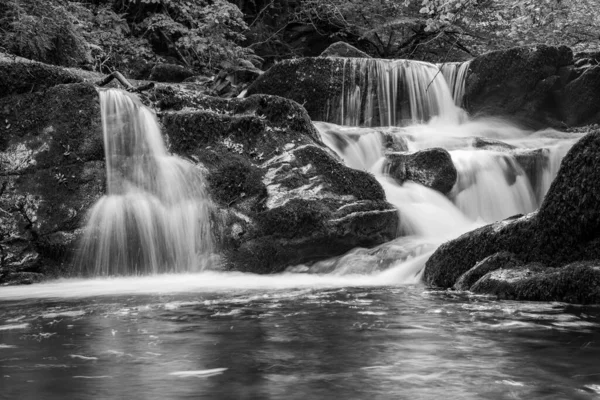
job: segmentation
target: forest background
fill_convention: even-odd
[[[376,58],[405,58],[436,62],[465,60],[492,50],[524,45],[568,45],[575,52],[600,52],[600,0],[231,0],[0,0],[0,51],[56,65],[78,67],[103,73],[110,73],[117,70],[134,79],[146,79],[153,65],[164,62],[183,65],[199,73],[210,74],[221,69],[248,62],[263,69],[282,59],[318,55],[331,43],[344,41]]]

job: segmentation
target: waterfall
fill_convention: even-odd
[[[458,62],[444,63],[438,65],[445,79],[452,94],[454,101],[457,106],[462,106],[465,89],[466,78],[470,63],[469,61],[465,62]]]
[[[133,95],[120,90],[99,90],[100,97],[106,161],[107,185],[107,194],[98,200],[90,210],[77,258],[77,263],[83,273],[94,275],[123,275],[194,271],[202,270],[206,267],[214,246],[209,221],[210,204],[200,170],[191,163],[167,153],[155,115]]]
[[[343,60],[342,75],[342,90],[340,96],[329,101],[328,108],[328,120],[336,124],[352,126],[401,126],[429,121],[434,117],[455,124],[464,118],[464,112],[456,106],[453,94],[447,84],[442,71],[436,65],[419,61],[348,58]],[[464,79],[466,72],[455,78],[455,86],[460,87],[459,79]]]
[[[457,170],[458,178],[451,195],[458,208],[466,215],[474,220],[480,219],[487,223],[497,221],[513,215],[533,212],[537,206],[535,194],[525,172],[512,155],[494,151],[470,150],[456,150],[451,152],[452,160]]]

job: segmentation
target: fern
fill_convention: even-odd
[[[47,0],[5,0],[0,8],[0,26],[5,26],[5,29],[0,30],[0,45],[15,55],[49,63],[67,66],[75,66],[83,64],[89,61],[89,52],[87,43],[77,28],[73,23],[72,14],[68,12],[63,2]]]

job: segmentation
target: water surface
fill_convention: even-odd
[[[506,302],[468,294],[431,291],[420,285],[384,286],[370,282],[365,288],[357,284],[358,278],[319,280],[318,276],[288,274],[270,280],[240,275],[230,277],[220,276],[223,285],[193,284],[189,277],[136,278],[72,281],[0,290],[0,375],[3,399],[119,398],[134,399],[282,399],[372,398],[377,399],[596,399],[600,397],[600,308],[551,303]]]

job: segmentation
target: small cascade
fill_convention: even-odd
[[[474,220],[480,219],[487,223],[503,219],[518,214],[524,214],[534,211],[537,207],[536,196],[525,173],[512,155],[493,151],[469,150],[456,150],[450,152],[454,164],[457,170],[458,178],[452,193],[455,203],[462,212]]]
[[[469,68],[470,61],[465,62],[453,62],[440,64],[439,67],[445,79],[452,94],[455,104],[460,107],[462,106],[465,89],[466,79]]]
[[[77,263],[86,275],[125,275],[196,271],[205,269],[213,249],[213,241],[209,221],[210,203],[205,190],[202,174],[193,164],[167,153],[155,115],[140,103],[136,97],[121,90],[111,89],[100,91],[107,174],[107,193],[91,209],[80,246]]]
[[[433,64],[417,61],[349,58],[343,60],[342,82],[343,82],[342,94],[338,98],[329,100],[328,120],[337,124],[352,126],[401,126],[429,121],[435,116],[449,123],[457,123],[463,118],[464,112],[456,105],[451,92],[439,68]]]

